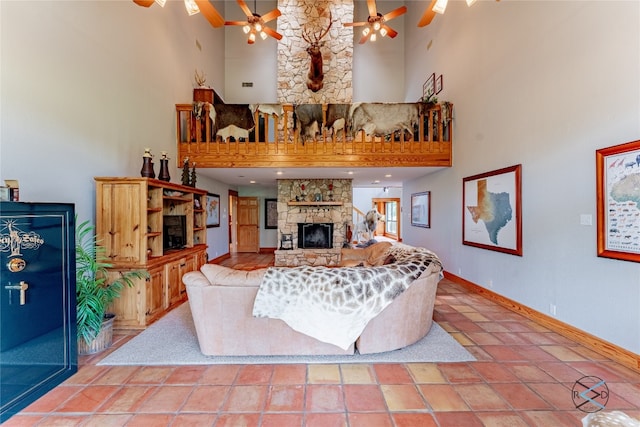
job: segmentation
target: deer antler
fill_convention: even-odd
[[[313,42],[311,39],[311,35],[307,33],[306,28],[303,31],[302,36],[305,41],[310,44],[318,44],[323,37],[328,33],[331,27],[333,22],[332,19],[332,14],[330,10],[329,15],[329,24],[327,28],[323,32],[322,28],[318,33],[318,34],[313,33]]]
[[[320,41],[329,31],[332,25],[332,14],[330,10],[329,17],[329,24],[325,31],[318,37],[316,37],[316,42]]]
[[[202,72],[202,74],[199,73],[197,69],[195,71],[195,80],[199,87],[200,86],[201,87],[205,85],[206,80],[206,76],[204,72]]]

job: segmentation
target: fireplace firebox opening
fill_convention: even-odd
[[[333,223],[298,223],[298,248],[303,249],[327,249],[333,247]]]

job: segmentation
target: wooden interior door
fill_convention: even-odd
[[[236,215],[237,219],[237,252],[259,252],[259,209],[258,198],[254,197],[238,197],[238,202]]]
[[[237,247],[237,219],[238,197],[238,192],[234,190],[229,190],[229,221],[228,225],[229,231],[229,253],[232,254],[238,252]]]

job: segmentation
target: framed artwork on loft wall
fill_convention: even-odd
[[[426,192],[414,193],[411,196],[411,225],[419,227],[430,228],[430,191],[424,191]]]
[[[265,199],[265,229],[277,229],[278,221],[277,203],[277,199],[273,199]]]
[[[207,193],[206,202],[206,228],[219,227],[220,225],[220,196],[217,194]]]
[[[519,256],[523,255],[522,244],[522,224],[521,165],[512,166],[463,178],[463,213],[462,224],[463,244]]]
[[[640,140],[630,142],[602,149],[596,150],[596,190],[597,212],[597,256],[636,262],[640,262]]]
[[[435,94],[435,73],[432,73],[423,84],[423,100],[427,100]]]

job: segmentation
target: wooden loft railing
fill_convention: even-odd
[[[340,132],[337,137],[329,134],[324,128],[316,140],[302,141],[298,129],[293,130],[293,105],[284,105],[281,117],[258,111],[254,112],[255,130],[250,133],[248,140],[212,138],[211,123],[208,110],[212,104],[205,104],[205,111],[196,119],[192,104],[177,104],[177,163],[180,168],[184,158],[189,156],[190,162],[196,162],[197,168],[272,167],[450,167],[452,163],[452,145],[451,104],[437,104],[427,109],[420,115],[419,124],[412,136],[399,132],[387,137],[368,137],[361,131],[354,136]],[[326,104],[322,108],[326,116]]]

